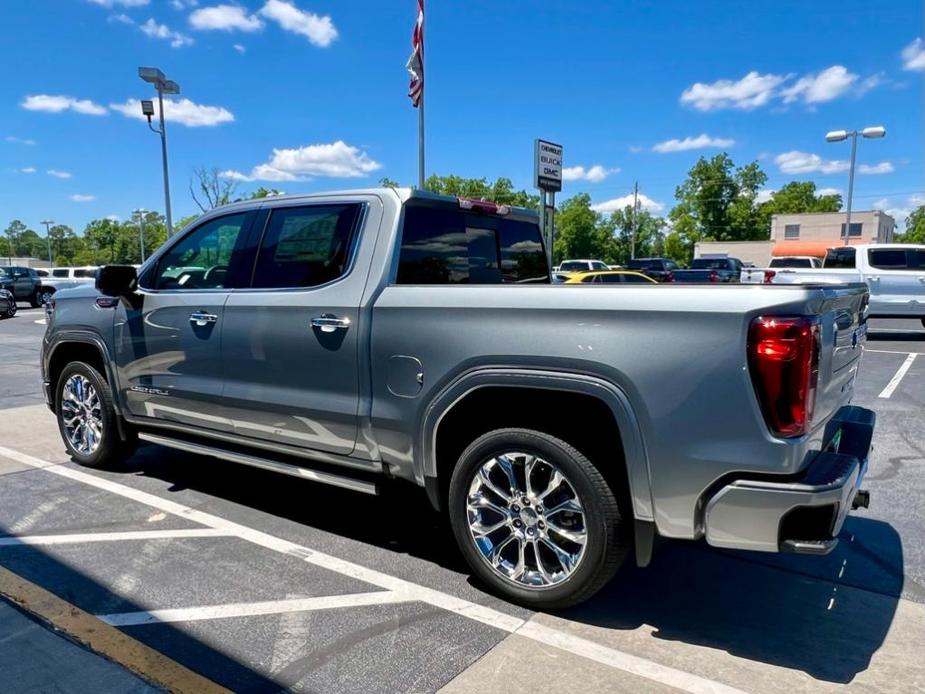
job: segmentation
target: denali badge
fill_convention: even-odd
[[[169,392],[161,389],[151,387],[139,386],[133,386],[129,389],[132,391],[155,395],[160,395],[169,396]]]

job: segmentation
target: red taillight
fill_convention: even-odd
[[[510,205],[500,205],[492,202],[481,200],[475,200],[466,198],[458,197],[458,204],[461,209],[475,211],[488,214],[507,215],[512,211]]]
[[[777,275],[776,271],[772,270],[764,270],[764,277],[763,282],[766,284],[771,284],[773,279]]]
[[[711,270],[708,276],[709,282],[714,283],[718,282],[719,278],[719,273],[715,270]]]
[[[783,437],[796,437],[808,432],[812,418],[818,378],[819,340],[819,323],[814,317],[801,316],[797,317],[758,317],[751,322],[748,343],[748,358],[752,381],[766,421],[773,434]]]

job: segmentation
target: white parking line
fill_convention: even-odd
[[[907,357],[888,384],[879,395],[879,398],[890,398],[893,393],[898,386],[905,375],[911,367],[916,358],[917,354],[915,353],[909,353]]]
[[[0,455],[35,468],[95,487],[224,532],[262,547],[302,559],[306,562],[397,593],[405,599],[427,603],[501,630],[524,637],[609,666],[616,669],[685,691],[701,694],[743,694],[741,690],[640,657],[598,644],[590,640],[548,627],[542,626],[482,605],[347,561],[205,512],[75,469],[46,461],[0,445]]]
[[[906,354],[904,355],[913,354],[920,355],[925,354],[925,352],[912,352],[906,351],[888,350],[884,350],[870,349],[865,347],[864,350],[865,354],[867,352],[883,354]]]
[[[174,622],[197,621],[216,619],[293,613],[352,607],[399,603],[409,601],[409,597],[395,591],[376,591],[376,592],[245,603],[238,603],[199,607],[179,608],[98,615],[99,619],[113,626],[133,626]]]
[[[203,528],[199,529],[183,529],[152,531],[138,531],[91,533],[79,533],[51,535],[44,535],[9,537],[0,537],[0,547],[29,545],[36,546],[134,540],[168,539],[212,537],[224,537],[229,536],[228,532],[212,528]]]

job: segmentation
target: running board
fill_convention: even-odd
[[[285,474],[320,483],[373,495],[378,495],[378,488],[375,483],[353,478],[310,469],[248,454],[193,442],[145,432],[138,432],[138,438],[143,441],[199,455],[215,457],[237,463]]]

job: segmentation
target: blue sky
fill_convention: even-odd
[[[846,190],[848,143],[826,144],[823,134],[830,129],[885,125],[886,139],[860,141],[854,209],[883,208],[900,217],[925,198],[925,147],[923,14],[921,2],[719,1],[450,2],[427,2],[427,173],[511,178],[518,187],[531,187],[533,137],[562,142],[568,175],[563,196],[586,190],[602,211],[621,203],[638,179],[645,206],[665,214],[672,207],[674,188],[697,158],[726,149],[738,164],[759,159],[773,189],[791,180],[814,180],[822,188]],[[241,180],[241,192],[264,185],[292,192],[369,186],[384,175],[410,185],[416,180],[417,115],[405,94],[415,0],[367,1],[285,0],[9,0],[3,4],[0,41],[4,47],[0,85],[0,230],[15,217],[38,229],[46,216],[81,230],[89,219],[110,215],[127,218],[134,207],[163,210],[159,141],[140,118],[137,101],[153,93],[136,75],[138,65],[156,65],[182,86],[180,101],[167,107],[174,217],[197,211],[187,189],[193,166],[215,167]]]

